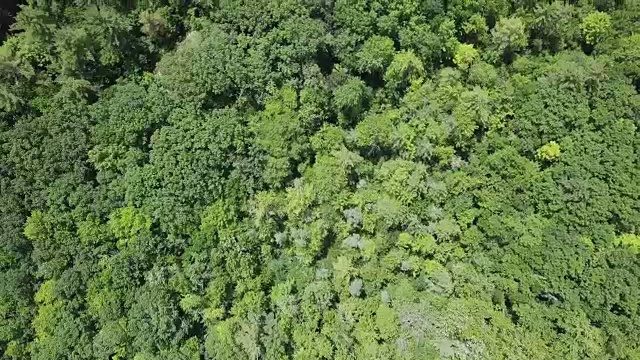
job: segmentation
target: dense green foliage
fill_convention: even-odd
[[[0,47],[0,359],[297,359],[640,359],[640,3],[635,1],[431,0],[313,0],[193,1],[33,0],[19,11],[11,34]]]

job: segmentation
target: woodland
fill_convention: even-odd
[[[348,360],[472,359],[501,360],[640,360],[640,1],[592,0],[28,0],[15,10],[3,9],[0,42],[0,359],[72,360]]]

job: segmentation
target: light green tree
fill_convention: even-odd
[[[543,160],[551,162],[555,161],[559,158],[561,150],[560,145],[554,141],[550,141],[550,142],[544,145],[537,150],[536,154],[537,158]]]
[[[521,50],[527,46],[528,40],[524,22],[518,17],[511,17],[507,18],[501,18],[491,32],[493,43],[497,50],[501,54],[512,54]]]
[[[607,35],[611,27],[611,16],[606,13],[596,11],[589,14],[585,17],[580,25],[586,44],[594,45],[603,40]]]
[[[467,70],[474,62],[479,56],[478,50],[474,48],[472,44],[459,44],[455,52],[453,62],[459,67],[464,70]]]

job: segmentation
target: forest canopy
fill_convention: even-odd
[[[0,359],[264,360],[351,359],[509,359],[640,359],[640,2],[605,0],[536,1],[532,0],[29,0],[20,8],[0,49]]]

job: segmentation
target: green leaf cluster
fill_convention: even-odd
[[[509,0],[163,1],[55,1],[28,1],[16,15],[14,25],[0,45],[0,360],[19,359],[266,359],[488,359],[640,359],[640,110],[640,7],[635,2],[601,1],[538,2]]]

